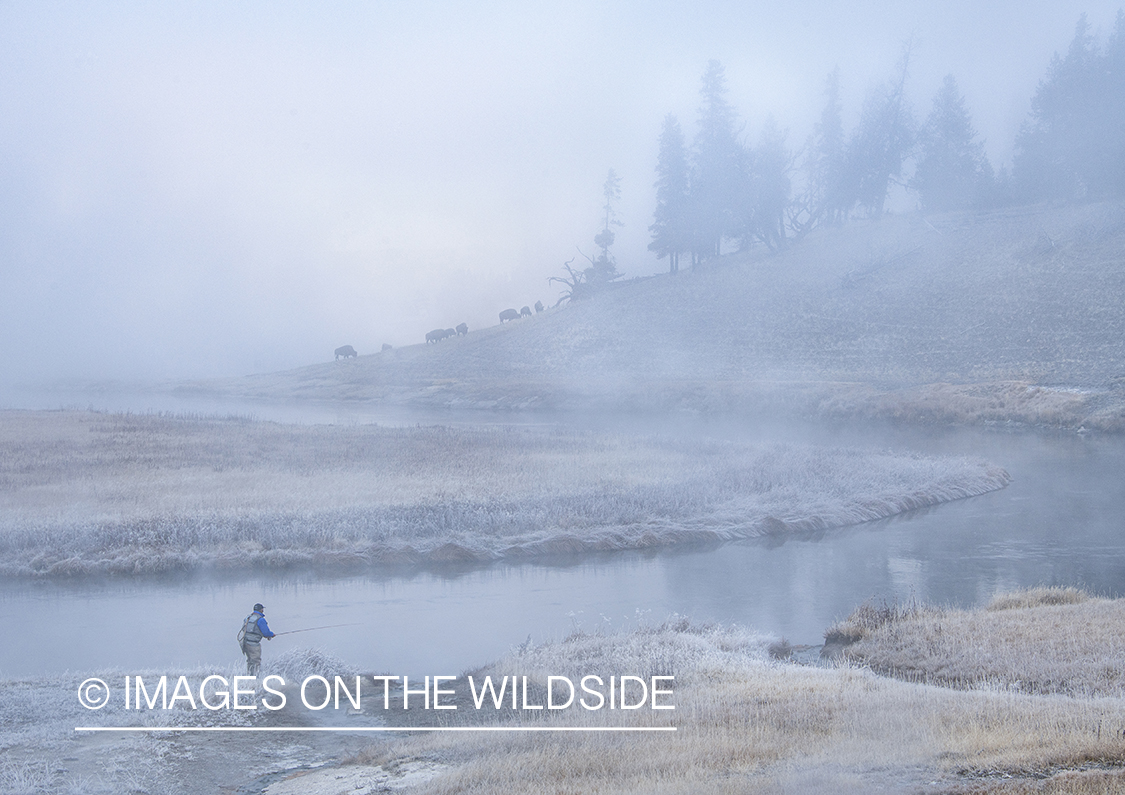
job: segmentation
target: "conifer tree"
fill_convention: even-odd
[[[763,243],[772,250],[783,248],[787,243],[786,214],[789,208],[791,183],[790,176],[792,157],[786,145],[786,134],[771,117],[765,124],[757,147],[746,153],[748,167],[745,174],[748,195],[745,205],[749,212],[746,216],[743,240],[744,245],[756,240]]]
[[[668,114],[664,120],[660,138],[656,180],[657,201],[653,223],[649,228],[653,238],[647,247],[661,259],[668,256],[670,272],[674,273],[679,270],[679,256],[691,247],[689,216],[690,209],[689,182],[689,166],[684,137],[679,122],[673,114]]]
[[[892,182],[901,178],[903,164],[910,152],[914,141],[914,121],[905,94],[905,85],[911,53],[911,44],[904,49],[897,78],[872,92],[865,102],[859,127],[849,143],[845,181],[847,192],[865,209],[869,217],[877,217],[883,214],[888,191]]]
[[[846,190],[846,144],[842,118],[842,109],[839,97],[839,77],[837,68],[827,77],[825,93],[827,100],[819,121],[815,126],[809,166],[809,205],[813,226],[822,222],[832,224],[842,222],[847,216],[854,202]]]
[[[1081,198],[1102,192],[1106,152],[1123,137],[1120,128],[1107,135],[1103,132],[1108,106],[1119,106],[1123,98],[1101,95],[1105,85],[1103,78],[1104,64],[1089,29],[1087,18],[1084,13],[1077,22],[1074,35],[1065,57],[1054,54],[1045,79],[1041,80],[1033,97],[1030,117],[1022,126],[1017,138],[1013,174],[1021,199],[1030,200]]]
[[[602,190],[605,201],[603,207],[603,228],[594,238],[595,245],[601,250],[598,255],[592,262],[588,281],[592,283],[604,283],[620,277],[616,267],[616,260],[610,251],[615,239],[614,227],[620,227],[624,224],[617,218],[615,205],[620,199],[620,178],[612,167],[610,168]]]
[[[980,201],[987,177],[991,172],[983,151],[983,143],[979,141],[964,100],[952,75],[947,75],[934,98],[933,107],[919,135],[921,151],[915,173],[908,186],[918,191],[925,209],[940,211],[966,208]]]
[[[602,228],[594,237],[594,243],[600,250],[595,258],[590,257],[579,249],[579,253],[591,264],[581,271],[571,266],[573,258],[562,265],[567,276],[548,276],[548,282],[562,284],[564,292],[558,303],[567,300],[573,301],[591,296],[622,275],[616,269],[616,260],[611,251],[615,238],[614,228],[623,226],[616,213],[616,204],[620,199],[620,178],[611,167],[603,187],[603,195],[605,203],[602,208],[603,219]]]
[[[826,102],[819,119],[804,147],[803,168],[805,175],[802,193],[790,202],[786,211],[787,223],[797,237],[801,237],[820,225],[838,223],[846,219],[855,201],[847,195],[845,182],[847,165],[847,150],[842,118],[842,109],[839,97],[839,70],[835,69],[826,77],[825,92]]]
[[[691,180],[690,190],[693,264],[718,255],[724,238],[736,235],[739,224],[738,206],[741,178],[744,170],[743,151],[737,139],[735,130],[736,114],[726,99],[727,88],[724,68],[718,60],[711,60],[704,74],[701,89],[702,102],[699,114],[699,127],[693,142]]]
[[[1110,37],[1105,51],[1103,72],[1104,84],[1101,93],[1106,103],[1104,115],[1098,134],[1105,143],[1105,160],[1102,171],[1105,177],[1105,190],[1107,194],[1118,197],[1125,196],[1125,9],[1118,11],[1113,32]]]

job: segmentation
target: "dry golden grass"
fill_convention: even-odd
[[[1088,430],[1117,431],[1125,427],[1125,396],[1108,393],[1044,387],[1025,382],[998,381],[968,384],[938,383],[854,398],[842,393],[824,407],[833,413],[888,418],[897,421],[928,424],[948,424],[971,425],[1013,423],[1044,427],[1077,427],[1083,424]]]
[[[991,780],[981,781],[950,791],[950,795],[1118,795],[1125,792],[1125,770],[1104,770],[1094,769],[1090,770],[1064,771],[1041,779]]]
[[[519,652],[476,673],[550,672],[676,671],[675,712],[597,713],[566,711],[541,718],[564,725],[676,725],[677,733],[648,735],[445,735],[409,739],[378,746],[354,761],[365,765],[416,757],[436,759],[449,768],[416,791],[427,793],[665,793],[974,792],[990,792],[989,787],[1018,781],[1032,788],[996,792],[1101,792],[1121,782],[1113,768],[1125,764],[1125,702],[1118,698],[1077,698],[998,691],[962,691],[898,681],[854,668],[819,669],[769,662],[766,639],[735,630],[679,623],[619,636],[576,636],[561,643]],[[1094,771],[1067,778],[1062,771],[1094,767]]]
[[[445,734],[389,736],[349,759],[352,766],[429,767],[434,777],[409,791],[429,795],[504,793],[721,793],[947,793],[961,795],[1091,795],[1121,791],[1125,765],[1125,698],[1027,694],[1004,688],[963,690],[899,681],[856,667],[818,668],[779,663],[768,658],[771,638],[744,629],[675,621],[618,635],[577,634],[557,643],[517,649],[506,657],[471,673],[475,676],[527,675],[541,686],[546,675],[674,674],[675,711],[551,711],[474,710],[462,700],[460,710],[439,714],[417,710],[409,724],[440,721],[456,725],[520,721],[563,726],[676,726],[674,734]],[[54,757],[94,753],[70,730],[82,711],[73,699],[70,676],[48,680],[3,683],[0,717],[10,731],[0,739],[8,763],[0,765],[0,787],[59,792],[67,772],[25,765],[46,747]],[[140,741],[133,737],[108,738],[96,753],[135,760],[147,777],[143,792],[192,792],[190,784],[169,780],[174,767],[143,765],[145,758],[172,758],[205,750],[226,770],[243,770],[251,745],[204,745],[193,736],[164,735]],[[1025,623],[1027,636],[1039,631],[1036,612],[1093,606],[1105,600],[1091,599],[1077,604],[981,611],[977,614]],[[295,678],[314,671],[330,677],[343,663],[307,653],[286,661],[285,676]],[[254,745],[254,764],[261,773],[267,752],[288,759],[292,739],[267,737]],[[125,720],[198,723],[201,716],[183,709],[175,714],[131,713]],[[202,717],[266,726],[280,716],[260,713]],[[966,632],[953,647],[969,652],[981,636]],[[337,789],[308,789],[309,795],[336,795]],[[381,715],[381,700],[364,704]],[[404,719],[402,713],[385,716],[391,723]],[[97,791],[129,791],[123,785]]]
[[[910,681],[935,683],[960,688],[997,688],[1029,693],[1056,693],[1078,695],[1125,697],[1125,600],[1092,599],[1076,589],[1037,588],[1023,593],[999,595],[986,610],[960,610],[929,607],[903,610],[863,607],[832,631],[860,638],[844,652],[849,659],[881,673]]]
[[[1070,604],[1079,604],[1088,600],[1090,596],[1080,589],[1072,587],[1047,587],[1041,586],[1019,591],[998,594],[992,598],[986,609],[995,611],[1000,610]]]

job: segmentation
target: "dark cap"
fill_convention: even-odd
[[[260,603],[256,603],[253,608],[254,610],[259,612],[264,611],[264,606]]]

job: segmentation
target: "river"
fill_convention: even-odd
[[[491,422],[581,426],[626,433],[695,434],[751,440],[782,440],[978,456],[1006,467],[1014,480],[1002,491],[816,536],[741,542],[714,547],[616,554],[529,564],[341,577],[309,572],[167,578],[10,581],[0,584],[0,677],[120,668],[167,670],[240,664],[235,634],[254,601],[263,601],[275,632],[347,623],[357,625],[283,636],[265,646],[265,659],[302,647],[318,647],[366,672],[453,675],[497,657],[531,637],[536,642],[560,638],[574,630],[613,632],[683,614],[697,621],[736,622],[799,644],[819,644],[826,627],[866,599],[977,606],[999,591],[1040,584],[1080,586],[1099,594],[1121,596],[1125,585],[1125,441],[1119,437],[1005,431],[997,429],[924,430],[866,426],[772,425],[738,418],[508,415],[377,413],[358,408],[207,405],[195,411],[230,411],[268,419],[310,422]],[[104,409],[138,408],[138,398],[105,400]],[[149,403],[140,408],[184,411],[183,404]]]

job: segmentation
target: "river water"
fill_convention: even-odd
[[[0,588],[0,677],[113,669],[166,670],[241,664],[235,634],[253,602],[262,601],[275,632],[346,623],[357,625],[285,636],[265,645],[265,660],[302,647],[317,647],[363,670],[412,675],[454,675],[500,656],[531,636],[535,642],[563,637],[574,629],[613,632],[683,614],[699,621],[737,622],[800,644],[819,644],[826,627],[865,600],[916,600],[965,606],[980,604],[999,591],[1040,584],[1081,586],[1103,595],[1125,593],[1125,439],[981,429],[920,431],[880,427],[775,426],[736,418],[488,415],[483,420],[528,425],[568,425],[627,433],[692,434],[766,441],[782,440],[978,456],[1003,466],[1013,475],[1012,485],[998,492],[816,536],[731,543],[715,547],[604,555],[542,563],[341,577],[309,572],[245,576],[4,582]],[[232,411],[268,419],[311,422],[481,422],[481,415],[374,414],[359,408],[192,405],[194,411]],[[134,396],[128,406],[105,399],[103,407],[184,410],[184,405],[140,405]]]

